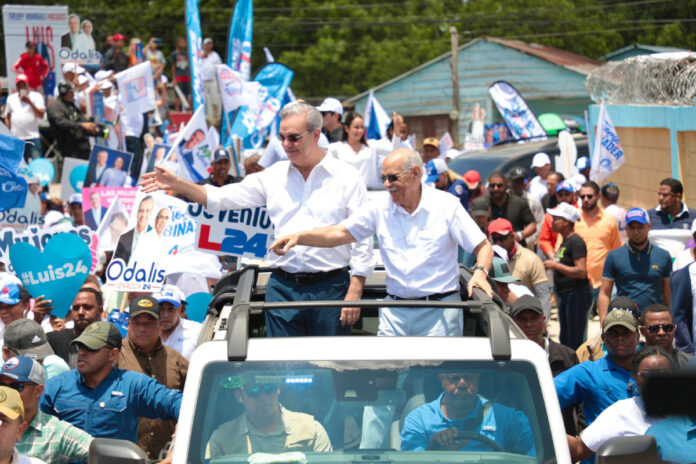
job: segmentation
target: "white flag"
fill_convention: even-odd
[[[171,149],[168,153],[163,163],[175,154],[179,163],[181,175],[185,178],[193,182],[198,182],[203,180],[209,176],[208,170],[211,164],[212,152],[215,147],[210,147],[207,136],[208,130],[205,118],[205,109],[203,105],[198,107],[184,129],[180,131]]]
[[[453,140],[449,132],[446,132],[439,141],[439,148],[442,159],[445,155],[450,149],[454,148]]]
[[[614,171],[620,168],[625,163],[625,158],[623,150],[614,126],[603,102],[600,107],[600,111],[597,125],[597,129],[591,165],[590,178],[597,183],[601,183]]]
[[[125,111],[129,114],[141,114],[157,109],[156,104],[154,83],[151,65],[149,60],[120,72],[115,75],[119,92],[119,100]]]
[[[366,130],[365,138],[372,139],[380,139],[387,135],[387,128],[391,122],[391,119],[375,97],[373,91],[370,91],[368,99],[366,104],[364,118],[364,123]]]
[[[222,99],[223,107],[225,112],[229,113],[236,110],[241,106],[258,106],[260,83],[253,81],[250,82],[243,80],[242,76],[225,65],[217,65],[218,84]]]

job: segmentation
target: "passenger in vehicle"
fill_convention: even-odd
[[[244,407],[246,412],[235,419],[224,423],[213,432],[206,448],[206,458],[235,454],[248,454],[260,452],[271,453],[279,453],[291,451],[332,451],[331,442],[323,426],[311,415],[287,410],[279,402],[280,384],[259,379],[252,375],[230,377],[229,381],[233,384],[231,388],[236,388],[235,397]]]
[[[401,451],[444,450],[491,451],[506,452],[536,456],[533,437],[529,422],[524,413],[509,407],[489,401],[478,393],[481,374],[474,372],[438,374],[443,392],[437,399],[414,410],[406,417],[401,434]]]

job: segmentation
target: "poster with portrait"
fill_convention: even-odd
[[[162,144],[155,144],[148,158],[148,163],[146,168],[146,172],[150,172],[154,171],[154,166],[159,165],[169,169],[168,163],[172,160],[167,160],[163,165],[163,162],[167,156],[168,152],[171,150],[171,146]],[[174,159],[174,163],[176,163],[176,159]]]
[[[209,174],[209,170],[212,158],[212,153],[216,147],[211,147],[207,137],[208,129],[205,118],[204,106],[200,106],[196,111],[183,130],[179,132],[166,160],[175,155],[180,167],[180,175],[193,182],[198,182],[207,178]]]
[[[157,292],[162,288],[169,263],[175,262],[180,256],[194,249],[196,223],[187,213],[188,204],[182,200],[159,192],[146,194],[139,190],[136,195],[126,230],[122,233],[117,241],[112,260],[106,270],[107,286],[117,290]]]
[[[81,18],[78,14],[72,13],[67,16],[67,31],[60,36],[60,46],[59,55],[62,63],[70,61],[90,69],[96,69],[100,66],[101,54],[98,52],[94,38],[94,28],[91,19]]]
[[[123,230],[119,230],[115,235],[116,239],[125,229],[131,212],[137,189],[134,187],[86,187],[82,189],[82,206],[85,223],[91,230],[97,231],[102,223],[107,218],[107,214],[114,201],[118,200],[122,208],[123,220]]]
[[[84,187],[125,187],[128,180],[129,171],[133,156],[131,153],[116,150],[103,146],[95,145],[92,150],[89,160],[86,176],[84,182]]]

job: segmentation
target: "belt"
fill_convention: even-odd
[[[425,301],[434,300],[441,300],[447,297],[455,294],[459,292],[459,290],[454,290],[449,292],[441,293],[437,293],[425,296],[419,297],[414,297],[406,298],[393,295],[388,295],[395,300],[427,300]]]
[[[284,279],[295,283],[295,285],[307,285],[326,280],[349,270],[348,266],[341,268],[323,272],[290,273],[278,268],[273,270],[272,273]]]

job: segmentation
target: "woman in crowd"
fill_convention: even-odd
[[[365,129],[363,117],[359,114],[354,112],[350,112],[345,115],[343,138],[342,142],[336,142],[329,145],[328,154],[333,156],[338,159],[354,166],[360,173],[367,187],[381,186],[382,184],[379,179],[381,172],[381,166],[378,166],[376,151],[369,146],[365,138]]]

